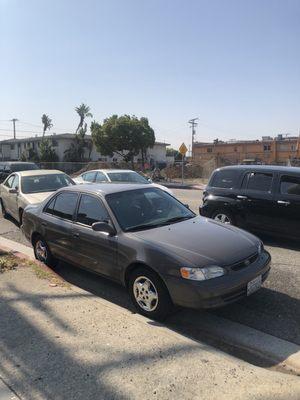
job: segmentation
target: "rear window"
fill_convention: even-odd
[[[249,190],[264,192],[270,192],[272,187],[273,176],[274,175],[270,173],[254,172],[248,172],[244,177],[242,184],[242,188]]]
[[[215,172],[209,185],[209,186],[221,188],[231,188],[235,187],[236,184],[238,179],[239,171],[235,170],[221,170],[216,172]]]
[[[11,164],[10,166],[10,170],[13,172],[23,171],[30,170],[37,170],[38,168],[38,166],[36,164],[32,163],[26,163],[22,164]]]
[[[292,176],[282,176],[280,182],[280,194],[296,195],[300,196],[300,177]]]

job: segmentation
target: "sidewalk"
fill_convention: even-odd
[[[221,352],[198,341],[193,340],[166,327],[133,313],[129,310],[76,287],[52,287],[47,280],[38,279],[29,267],[1,274],[0,285],[0,375],[15,391],[23,399],[37,400],[102,399],[225,399],[261,399],[265,400],[277,399],[298,400],[300,396],[300,381],[298,377],[256,367]]]

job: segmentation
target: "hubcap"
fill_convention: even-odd
[[[229,217],[225,214],[219,213],[221,214],[217,214],[214,218],[216,221],[226,224],[230,225],[231,223],[231,221]]]
[[[137,302],[142,309],[149,312],[153,311],[157,308],[158,302],[158,294],[156,288],[150,279],[143,276],[139,276],[134,282],[133,286],[133,290],[134,296]]]
[[[45,244],[40,240],[38,240],[36,244],[36,254],[38,259],[43,262],[47,259],[47,250]]]

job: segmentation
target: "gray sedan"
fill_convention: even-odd
[[[197,216],[175,198],[160,189],[148,185],[88,184],[61,189],[40,205],[28,206],[25,210],[23,218],[23,230],[27,238],[32,242],[36,258],[52,266],[58,258],[92,271],[121,283],[127,287],[131,298],[138,311],[146,316],[157,319],[164,319],[175,305],[197,308],[207,308],[225,305],[251,294],[260,288],[270,269],[270,254],[264,250],[262,242],[251,234],[234,227],[224,225],[212,220]]]

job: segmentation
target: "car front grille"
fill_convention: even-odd
[[[253,263],[258,259],[259,255],[257,252],[249,257],[241,261],[230,266],[230,269],[234,271],[238,271],[249,266]]]

